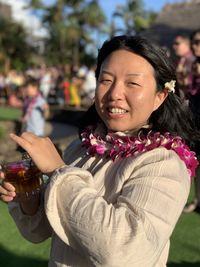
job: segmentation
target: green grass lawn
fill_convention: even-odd
[[[182,214],[180,218],[172,235],[171,240],[169,259],[168,267],[200,267],[200,214],[194,212],[189,214]],[[194,195],[194,187],[192,183],[190,195],[188,201],[189,203],[193,199]]]
[[[7,205],[1,202],[0,205],[0,266],[3,267],[48,267],[48,261],[50,245],[50,239],[44,242],[39,244],[33,244],[27,241],[21,236],[7,210]]]
[[[8,107],[6,106],[0,106],[0,120],[15,120],[19,118],[20,118],[21,114],[21,109]]]
[[[50,247],[50,239],[40,244],[33,244],[23,239],[23,238],[19,233],[7,210],[7,205],[1,202],[0,205],[0,266],[5,267],[47,267]],[[200,267],[200,214],[192,213],[190,214],[182,214],[180,219],[176,227],[171,239],[171,243],[168,267]],[[190,200],[193,194],[193,187],[191,191]]]

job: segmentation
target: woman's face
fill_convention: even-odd
[[[167,95],[166,90],[160,92],[156,92],[156,81],[154,77],[154,70],[150,63],[147,60],[140,56],[131,52],[124,50],[119,50],[112,53],[106,58],[101,67],[99,77],[97,82],[97,86],[95,98],[95,105],[99,115],[106,125],[109,130],[117,131],[136,130],[148,123],[148,120],[152,112],[158,108],[162,103]]]
[[[196,33],[193,37],[192,42],[192,48],[193,52],[196,57],[200,57],[200,32]]]

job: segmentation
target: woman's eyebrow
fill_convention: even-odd
[[[103,73],[104,74],[113,75],[113,73],[109,71],[105,70],[103,70],[102,69],[101,74]]]
[[[140,76],[144,74],[145,73],[129,73],[125,76]]]
[[[143,73],[129,73],[125,76],[139,76],[143,75]],[[113,73],[105,69],[101,71],[101,73],[111,75],[113,75]]]

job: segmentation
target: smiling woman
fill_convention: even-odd
[[[80,139],[72,143],[65,151],[64,160],[60,157],[50,139],[38,137],[30,133],[23,133],[21,137],[12,134],[11,138],[26,150],[39,169],[50,176],[49,182],[33,200],[29,201],[16,203],[12,202],[15,189],[8,183],[4,182],[0,187],[1,199],[9,204],[9,210],[19,229],[25,238],[33,242],[40,242],[52,236],[52,245],[49,266],[56,266],[63,267],[70,266],[79,267],[106,266],[113,267],[130,266],[139,267],[143,266],[154,267],[166,266],[169,249],[169,239],[186,202],[190,188],[190,179],[194,174],[198,163],[195,154],[189,147],[194,140],[200,137],[193,126],[189,112],[176,94],[175,71],[166,54],[158,47],[147,40],[138,36],[116,36],[104,43],[98,54],[96,73],[97,84],[95,102],[87,112],[80,131]]]
[[[168,92],[167,90],[163,90],[160,92],[156,92],[156,81],[154,77],[154,70],[150,63],[147,60],[140,56],[131,52],[124,50],[117,50],[110,54],[105,60],[102,65],[97,84],[96,97],[96,109],[101,118],[105,122],[107,129],[115,131],[138,130],[143,126],[147,124],[149,117],[153,111],[159,107],[167,96]]]

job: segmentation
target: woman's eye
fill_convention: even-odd
[[[126,83],[130,86],[140,86],[138,83],[130,81],[131,82]]]
[[[113,82],[111,81],[113,80],[107,79],[101,79],[100,82],[101,83],[105,85],[107,85]]]

